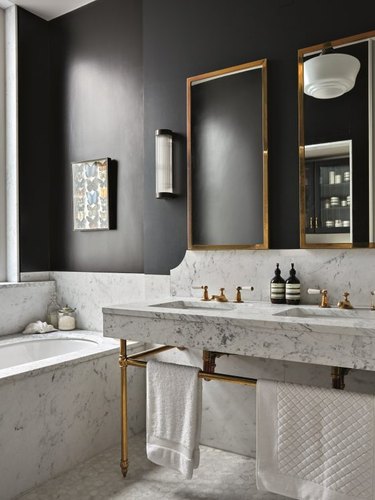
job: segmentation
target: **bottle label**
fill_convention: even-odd
[[[284,299],[285,297],[285,283],[271,283],[271,299]]]
[[[289,300],[299,300],[300,298],[300,284],[286,284],[286,299]]]

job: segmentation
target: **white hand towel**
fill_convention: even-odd
[[[374,456],[374,431],[375,413],[374,396],[337,390],[267,381],[257,381],[257,458],[256,471],[258,488],[301,500],[375,500],[374,475],[375,471]]]
[[[147,364],[147,442],[146,446],[148,459],[157,464],[178,470],[188,479],[192,479],[193,469],[199,466],[199,444],[201,428],[202,400],[202,384],[198,376],[199,368],[155,361],[150,359]]]

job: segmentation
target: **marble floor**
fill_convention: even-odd
[[[206,447],[201,446],[201,465],[194,473],[192,481],[184,480],[179,473],[154,465],[146,459],[145,452],[144,435],[139,435],[131,439],[129,447],[130,466],[127,478],[123,479],[119,469],[119,452],[118,448],[112,448],[81,464],[74,469],[18,497],[23,500],[143,500],[147,499],[160,500],[274,500],[281,500],[287,498],[272,494],[258,492],[255,485],[255,461],[246,457]]]

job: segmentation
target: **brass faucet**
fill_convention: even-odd
[[[320,307],[323,308],[328,308],[330,307],[328,299],[328,292],[326,289],[322,289],[324,290],[321,290],[321,300]]]
[[[228,302],[228,300],[225,295],[224,292],[225,289],[224,288],[220,288],[220,295],[212,295],[211,300],[215,300],[219,302]]]
[[[344,292],[343,297],[344,295],[344,299],[338,302],[338,304],[337,304],[340,309],[353,309],[353,307],[351,303],[348,298],[349,294],[350,296],[349,292]]]
[[[242,297],[241,294],[241,290],[248,290],[253,291],[254,289],[254,287],[253,286],[249,286],[245,287],[237,286],[239,287],[236,287],[237,292],[236,293],[236,297],[234,301],[236,303],[243,303]]]
[[[321,301],[319,305],[319,307],[324,308],[328,308],[330,307],[328,297],[328,291],[325,289],[319,290],[321,289],[310,289],[310,288],[307,290],[308,294],[321,294]]]
[[[208,286],[203,286],[202,284],[201,289],[203,289],[203,296],[201,300],[202,301],[210,301],[211,299],[209,298],[208,291]]]

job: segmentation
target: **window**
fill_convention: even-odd
[[[5,145],[6,141],[5,126],[6,121],[5,116],[5,43],[5,14],[3,9],[0,9],[0,281],[5,281],[6,277],[6,195],[5,173],[6,169]]]
[[[5,9],[1,8],[10,4],[5,0],[0,0],[0,281],[19,281],[19,248],[18,225],[18,143],[17,122],[18,118],[17,99],[17,7],[13,5]]]

